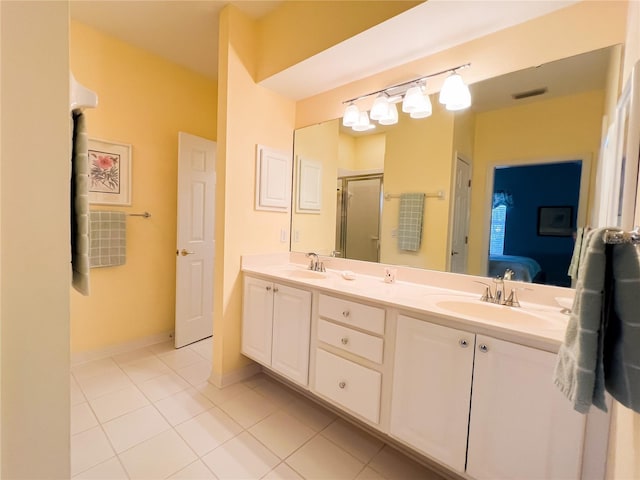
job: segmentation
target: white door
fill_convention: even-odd
[[[471,168],[469,164],[457,156],[456,163],[456,171],[454,197],[454,209],[452,226],[450,271],[453,273],[467,273],[468,242],[470,190]]]
[[[311,292],[276,284],[273,289],[274,295],[272,345],[271,365],[274,370],[302,385],[306,386],[308,382],[309,348],[311,315]]]
[[[557,355],[547,352],[479,335],[476,340],[476,348],[471,411],[470,417],[467,474],[476,479],[567,479],[580,479],[582,449],[586,416],[573,411],[570,403],[553,383],[552,379]]]
[[[213,286],[214,252],[215,172],[216,143],[206,139],[179,132],[177,231],[175,345],[178,348],[213,335]]]
[[[390,431],[392,435],[406,442],[418,450],[446,464],[460,472],[464,472],[467,441],[468,417],[470,403],[475,335],[465,332],[400,315],[397,324]]]
[[[272,340],[272,322],[274,297],[272,283],[257,278],[245,277],[244,282],[244,288],[242,318],[241,352],[247,356],[267,366],[271,366]]]

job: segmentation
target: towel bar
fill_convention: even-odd
[[[432,198],[444,199],[445,194],[444,191],[440,190],[439,191],[431,193],[425,193],[425,197]],[[386,193],[385,192],[384,197],[385,200],[389,200],[395,198],[399,198],[402,196],[399,194],[394,194]]]
[[[630,243],[636,245],[640,244],[640,227],[636,227],[635,229],[629,232],[622,230],[605,230],[604,234],[604,242],[608,244],[617,244]]]
[[[131,213],[127,215],[130,216],[138,216],[146,218],[150,218],[151,216],[152,215],[148,212],[146,211],[142,213]]]

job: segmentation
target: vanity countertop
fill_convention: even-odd
[[[569,316],[561,312],[562,307],[522,301],[520,309],[479,301],[483,286],[477,285],[477,293],[420,283],[401,281],[386,283],[382,277],[363,273],[352,273],[353,280],[345,278],[342,271],[328,268],[326,273],[322,274],[308,270],[305,265],[290,262],[273,264],[243,264],[242,272],[316,290],[322,293],[351,297],[356,300],[396,309],[404,313],[452,327],[494,337],[553,352],[557,352],[563,340]]]

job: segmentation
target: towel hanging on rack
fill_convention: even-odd
[[[88,183],[89,171],[87,135],[84,115],[81,111],[73,112],[73,132],[70,189],[71,196],[70,200],[71,216],[71,254],[72,276],[72,286],[83,295],[89,296],[89,214]]]
[[[398,249],[406,251],[418,251],[421,246],[425,193],[406,193],[401,195],[400,204],[398,232]]]

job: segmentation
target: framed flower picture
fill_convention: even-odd
[[[89,201],[93,204],[122,205],[131,205],[131,145],[118,143],[110,141],[88,138],[89,187]]]

